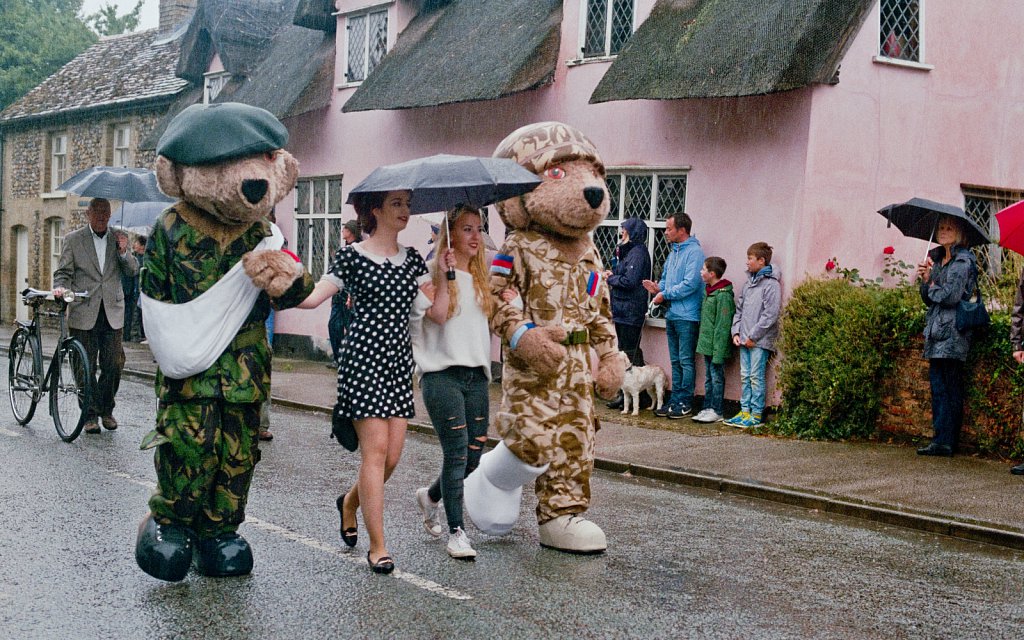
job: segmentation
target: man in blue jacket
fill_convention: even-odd
[[[658,284],[648,279],[643,281],[643,287],[654,296],[653,301],[656,305],[666,301],[670,304],[665,315],[667,340],[672,371],[672,391],[667,403],[654,411],[656,416],[678,419],[690,414],[695,382],[695,351],[700,321],[703,283],[700,274],[705,257],[697,237],[691,235],[692,220],[686,213],[675,213],[666,219],[665,236],[671,247]]]

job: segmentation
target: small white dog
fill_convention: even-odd
[[[664,370],[658,365],[648,365],[640,367],[632,366],[627,363],[627,367],[622,384],[623,402],[622,414],[629,413],[632,404],[632,415],[637,416],[639,412],[639,399],[641,391],[646,390],[650,396],[656,400],[654,408],[661,407],[663,404],[665,389],[667,385],[667,376]]]

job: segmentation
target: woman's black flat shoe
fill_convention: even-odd
[[[355,527],[345,528],[344,523],[343,505],[344,499],[344,495],[337,497],[336,504],[341,520],[341,524],[339,529],[341,538],[344,544],[351,548],[356,546],[358,539],[357,528]]]
[[[393,560],[388,556],[383,556],[375,563],[371,560],[369,551],[367,554],[367,561],[372,571],[379,574],[388,574],[392,573],[395,567]]]

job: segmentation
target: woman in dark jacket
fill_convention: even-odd
[[[917,271],[921,279],[920,294],[928,308],[926,316],[924,357],[929,360],[929,372],[932,400],[932,419],[934,434],[932,443],[917,450],[918,455],[939,456],[952,456],[956,450],[963,419],[964,389],[963,371],[970,344],[971,330],[960,332],[955,325],[958,302],[972,297],[977,287],[978,270],[975,256],[965,245],[965,235],[960,219],[944,215],[939,221],[936,232],[936,240],[940,246],[931,250],[925,261],[919,265]]]
[[[610,288],[612,317],[616,331],[619,349],[627,354],[633,366],[644,366],[643,356],[639,344],[648,306],[649,294],[640,284],[643,280],[652,278],[652,260],[646,243],[648,231],[647,225],[640,219],[635,217],[624,220],[620,229],[622,242],[617,248],[618,260],[613,269],[604,273]],[[607,404],[608,408],[621,409],[623,400],[620,392],[618,399]]]

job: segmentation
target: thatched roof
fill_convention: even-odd
[[[382,109],[403,109],[499,98],[511,94],[537,88],[552,82],[557,61],[562,17],[562,0],[453,0],[448,3],[428,3],[401,34],[394,46],[341,109],[346,112]]]
[[[225,68],[233,77],[213,102],[240,102],[266,109],[282,120],[330,105],[333,90],[335,49],[335,33],[292,25],[298,0],[202,0],[182,43],[182,62],[179,66],[179,74],[192,80],[199,87],[173,105],[165,117],[139,146],[153,149],[170,120],[184,108],[202,100],[203,75],[216,52]]]
[[[0,114],[0,122],[6,124],[75,113],[82,111],[172,100],[188,84],[174,74],[179,54],[179,41],[158,40],[158,30],[152,29],[136,33],[104,38],[73,59],[24,96],[17,100]]]
[[[649,17],[632,36],[604,76],[591,96],[591,104],[616,100],[699,98],[756,95],[796,89],[810,84],[835,82],[840,61],[876,0],[658,0]]]
[[[333,14],[334,8],[334,0],[299,0],[293,19],[294,24],[300,26],[332,33],[336,31],[337,19]]]

